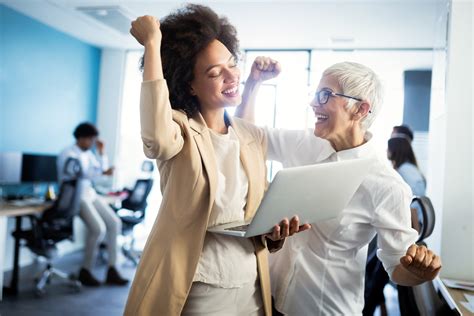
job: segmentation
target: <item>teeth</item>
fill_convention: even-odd
[[[236,92],[238,88],[236,85],[234,88],[228,89],[223,91],[224,94],[231,94]]]
[[[321,119],[328,119],[328,116],[326,115],[320,114],[316,114],[316,118]]]

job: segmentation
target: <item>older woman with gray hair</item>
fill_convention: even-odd
[[[371,133],[367,131],[380,111],[382,100],[382,89],[380,81],[376,74],[366,66],[349,61],[333,65],[324,71],[311,106],[316,118],[314,132],[310,130],[295,131],[274,129],[265,129],[268,140],[268,159],[278,161],[287,167],[363,158],[371,159],[373,162],[366,177],[347,206],[338,218],[314,224],[310,231],[287,241],[280,252],[270,256],[272,287],[276,310],[287,315],[361,315],[364,304],[364,277],[368,243],[378,234],[378,256],[392,280],[401,285],[412,286],[436,278],[441,267],[441,260],[432,251],[414,244],[418,234],[411,226],[410,205],[412,196],[409,188],[399,175],[376,155]],[[253,120],[254,102],[249,102],[241,105],[237,112],[237,116]],[[261,80],[247,81],[246,91],[254,96],[258,90]]]

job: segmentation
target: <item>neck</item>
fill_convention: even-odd
[[[224,117],[225,110],[222,108],[214,110],[201,110],[201,113],[208,128],[216,132],[217,133],[223,134],[227,134],[228,132],[228,128],[225,122]]]
[[[76,144],[82,151],[86,151],[88,149],[86,148],[85,148],[82,146],[81,145],[79,142],[76,142]]]
[[[350,149],[363,145],[366,141],[364,137],[366,132],[359,128],[354,128],[346,131],[345,133],[337,135],[333,139],[328,139],[332,146],[335,150],[337,152],[345,150]]]

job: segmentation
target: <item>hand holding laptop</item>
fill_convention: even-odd
[[[279,225],[275,225],[273,228],[272,233],[265,234],[264,236],[269,239],[273,241],[277,241],[282,240],[297,233],[302,232],[311,228],[311,224],[305,224],[300,226],[300,224],[298,216],[293,216],[290,221],[286,218],[281,221]]]

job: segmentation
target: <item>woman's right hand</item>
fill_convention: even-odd
[[[152,16],[147,15],[139,17],[131,23],[131,27],[130,32],[141,45],[146,46],[153,44],[160,44],[162,36],[160,28],[160,23],[156,18]]]

